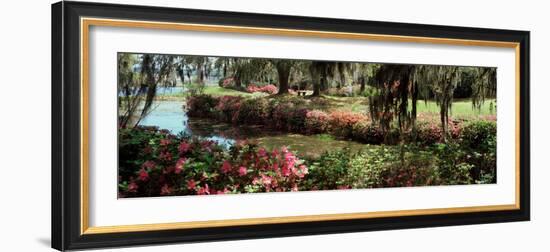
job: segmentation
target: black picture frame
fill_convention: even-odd
[[[382,230],[519,221],[528,221],[530,217],[530,138],[529,31],[519,31],[386,22],[351,20],[217,11],[95,3],[68,2],[57,2],[52,5],[52,157],[52,217],[52,247],[59,250],[65,250],[164,243],[243,239]],[[78,168],[81,162],[80,141],[81,128],[80,91],[80,17],[96,17],[135,20],[140,20],[274,28],[407,36],[512,42],[519,43],[520,56],[519,121],[520,130],[519,141],[519,173],[519,209],[509,210],[375,218],[252,225],[152,231],[122,232],[99,234],[81,234],[81,172]]]

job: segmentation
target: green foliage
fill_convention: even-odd
[[[218,104],[218,100],[210,95],[206,95],[202,94],[202,95],[191,96],[187,98],[186,108],[189,116],[204,117],[209,117],[213,115],[214,107]]]
[[[482,183],[486,183],[490,181],[492,183],[496,182],[496,122],[488,121],[482,121],[480,120],[467,123],[462,131],[461,138],[462,143],[461,144],[469,153],[467,161],[473,165],[472,174],[476,181]]]
[[[471,177],[470,172],[473,167],[471,164],[465,163],[465,159],[466,154],[464,150],[460,148],[460,146],[454,143],[448,143],[444,144],[436,144],[433,149],[438,158],[438,174],[443,184],[447,184],[451,185],[456,184],[469,184],[473,182]]]
[[[341,151],[329,152],[325,153],[317,160],[309,164],[310,179],[306,181],[308,186],[314,189],[321,190],[341,188],[348,186],[346,177],[347,177],[350,166],[350,160],[352,160],[353,156],[348,148],[345,148]]]

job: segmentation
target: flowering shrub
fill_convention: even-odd
[[[189,116],[203,117],[207,117],[211,116],[212,112],[214,111],[214,107],[220,102],[215,98],[209,95],[201,94],[203,95],[197,95],[191,96],[187,98],[186,106],[187,112]]]
[[[329,121],[331,132],[336,135],[341,137],[348,138],[352,138],[353,126],[360,121],[365,121],[369,118],[367,116],[360,113],[349,112],[339,111],[335,111],[330,114],[330,119]]]
[[[312,134],[318,134],[327,132],[329,128],[329,115],[326,113],[322,111],[318,110],[313,110],[311,111],[307,111],[305,118],[305,128],[307,133]]]
[[[269,100],[258,98],[254,99],[249,99],[242,101],[240,106],[232,118],[232,122],[235,123],[261,124],[264,124],[269,119],[270,113],[270,109],[268,101]],[[224,101],[220,101],[221,104]]]
[[[289,116],[296,107],[292,102],[282,101],[281,102],[273,103],[272,114],[271,113],[272,121],[271,125],[267,125],[275,129],[286,130],[290,127],[288,127]]]
[[[368,120],[363,120],[358,122],[353,125],[352,134],[352,138],[359,141],[366,143],[373,144],[382,144],[384,141],[384,134],[379,127],[373,125],[373,123]]]
[[[443,131],[441,127],[441,123],[438,115],[433,113],[420,113],[417,117],[416,123],[415,130],[411,130],[407,132],[405,137],[408,142],[415,142],[425,146],[428,146],[433,144],[442,142],[443,138]],[[458,139],[460,136],[462,128],[463,120],[457,119],[449,118],[447,124],[447,139]]]
[[[237,145],[227,150],[212,141],[176,137],[168,132],[149,127],[142,127],[135,129],[119,129],[120,144],[119,175],[119,197],[136,197],[173,195],[242,193],[246,192],[295,191],[305,188],[301,184],[307,179],[308,169],[304,162],[288,149],[283,147],[270,151],[253,145],[245,144]]]
[[[338,137],[373,144],[396,144],[399,140],[399,132],[395,127],[385,132],[371,122],[367,115],[360,113],[341,111],[335,111],[329,114],[320,110],[310,110],[308,102],[317,104],[322,102],[316,100],[310,101],[292,96],[273,98],[264,97],[256,98],[244,98],[240,96],[225,96],[216,98],[208,95],[189,96],[187,103],[188,116],[213,118],[228,123],[239,124],[243,123],[250,124],[264,125],[272,129],[308,134],[318,134],[329,133]],[[403,132],[405,142],[414,142],[424,146],[429,146],[443,141],[443,134],[438,115],[425,113],[420,113],[417,118],[415,130]],[[472,129],[463,134],[464,123],[472,121],[480,121],[485,122],[489,125],[497,125],[493,117],[477,117],[475,118],[450,118],[448,122],[448,139],[463,139],[473,143],[477,142],[477,136],[473,133],[486,128],[485,126],[468,126]],[[494,131],[483,133],[488,134]]]
[[[243,98],[240,96],[223,96],[217,99],[217,104],[214,108],[216,112],[217,118],[222,121],[230,123],[234,121],[238,120],[238,115],[235,115],[235,111],[239,111],[242,103]]]
[[[234,82],[234,78],[230,77],[229,78],[221,79],[220,78],[220,83],[219,83],[221,87],[228,88],[234,86],[235,80]]]
[[[261,92],[269,94],[275,94],[278,92],[278,88],[275,85],[271,84],[266,85],[261,87],[253,84],[249,84],[246,90],[250,93],[259,92]]]

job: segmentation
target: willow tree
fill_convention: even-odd
[[[416,104],[418,88],[412,81],[411,77],[416,67],[411,65],[387,64],[379,67],[374,77],[376,87],[378,88],[377,94],[369,97],[369,109],[373,122],[377,122],[385,134],[390,128],[394,118],[397,118],[397,127],[401,133],[414,125],[414,121],[416,117]],[[409,109],[409,99],[411,99],[413,104],[412,109]]]
[[[313,92],[312,96],[319,96],[321,92],[321,88],[327,86],[328,80],[329,78],[333,78],[336,70],[335,66],[333,62],[321,61],[312,61],[309,67],[309,70],[312,82],[313,88]]]
[[[121,127],[127,127],[132,117],[137,111],[139,106],[143,100],[143,96],[139,95],[141,88],[139,81],[138,83],[139,74],[134,72],[134,66],[138,61],[137,56],[133,54],[121,53],[117,55],[118,80],[117,84],[118,90],[118,109],[119,113],[118,118],[118,125]]]
[[[370,80],[374,78],[374,76],[380,67],[381,66],[380,64],[368,63],[356,63],[354,69],[355,67],[354,75],[355,73],[355,78],[354,78],[360,85],[360,91],[362,94],[365,90],[366,85]]]
[[[423,65],[416,67],[414,74],[414,81],[420,83],[421,91],[425,100],[427,101],[428,93],[432,93],[434,97],[433,97],[440,110],[440,119],[444,142],[447,140],[449,116],[452,106],[454,91],[461,79],[461,68],[457,66],[439,66]]]
[[[243,84],[249,84],[250,82],[259,80],[265,78],[265,76],[273,74],[273,69],[269,65],[269,61],[264,59],[256,58],[227,58],[227,65],[224,69],[224,75],[232,77],[236,88],[242,88]],[[224,59],[220,59],[217,61],[225,61]]]
[[[329,86],[329,80],[338,77],[340,85],[345,83],[346,79],[346,75],[354,70],[354,64],[347,62],[320,61],[312,61],[309,67],[309,71],[313,85],[313,92],[312,96],[319,96],[321,92],[327,90]]]
[[[462,71],[468,72],[475,76],[471,84],[472,92],[472,106],[476,109],[480,110],[482,105],[487,98],[492,98],[496,97],[496,87],[497,81],[496,72],[496,68],[480,67],[467,67]]]

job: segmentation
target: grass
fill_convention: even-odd
[[[454,101],[451,108],[451,115],[454,116],[484,115],[496,115],[496,100],[488,100],[483,103],[480,109],[474,109],[470,100],[460,100],[458,101]],[[417,104],[417,108],[418,112],[431,113],[439,113],[440,109],[438,105],[433,101],[423,102],[425,101],[419,101]]]
[[[368,99],[363,97],[341,97],[324,95],[319,98],[325,100],[322,102],[312,102],[312,108],[328,111],[340,110],[340,111],[363,112],[368,111]],[[454,101],[451,110],[451,115],[454,116],[489,115],[496,115],[496,100],[492,99],[484,102],[479,110],[473,108],[471,100],[460,100]],[[417,113],[434,113],[438,114],[440,109],[435,101],[417,101]],[[409,101],[409,108],[412,108],[411,101]]]

